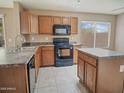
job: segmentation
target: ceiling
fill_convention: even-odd
[[[78,3],[77,1],[79,0],[0,0],[0,7],[8,7],[12,8],[13,6],[13,1],[18,1],[24,6],[22,7],[33,9],[51,10],[64,11],[79,12],[97,13],[107,14],[111,14],[116,15],[122,13],[124,13],[124,0],[80,0],[80,5],[78,8]]]

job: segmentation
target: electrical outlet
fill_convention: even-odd
[[[120,72],[124,72],[124,65],[120,65]]]

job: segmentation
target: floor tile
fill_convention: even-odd
[[[39,88],[37,93],[58,93],[57,90],[57,88],[55,87],[42,87],[44,88]]]
[[[73,84],[71,83],[67,83],[69,84],[60,85],[56,88],[58,88],[58,93],[77,93],[75,88]]]
[[[43,87],[56,86],[56,84],[55,79],[50,78],[52,79],[49,78],[44,80],[39,81],[39,83],[38,88]]]
[[[36,85],[36,88],[35,93],[89,93],[85,87],[79,82],[79,78],[77,76],[77,65],[72,65],[74,66],[60,67],[50,67],[40,68],[38,77],[38,81]]]

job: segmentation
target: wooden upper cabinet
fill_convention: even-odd
[[[71,17],[66,17],[56,16],[51,17],[53,18],[53,24],[59,24],[70,25],[70,21],[71,23],[70,18]]]
[[[76,17],[71,17],[71,34],[77,34],[78,32],[78,18]]]
[[[21,33],[24,34],[29,34],[30,32],[30,22],[29,24],[30,20],[29,22],[30,18],[30,14],[27,12],[23,12],[25,11],[21,12],[20,16],[21,28]]]
[[[39,33],[38,28],[38,16],[36,15],[30,15],[30,29],[32,34],[38,34]]]
[[[70,18],[71,17],[62,17],[62,24],[69,25],[70,25],[70,21],[71,23]]]
[[[62,24],[62,17],[58,16],[54,16],[53,19],[53,24]]]
[[[24,34],[38,34],[38,16],[36,15],[34,15],[26,11],[25,11],[21,12],[20,20],[21,18],[20,22],[21,20],[21,33]]]
[[[52,32],[52,17],[50,16],[39,16],[39,30],[40,34],[52,34],[53,30]]]

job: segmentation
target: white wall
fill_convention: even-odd
[[[0,8],[0,15],[4,15],[4,19],[5,33],[6,47],[14,47],[15,45],[15,39],[16,35],[20,33],[20,18],[19,14],[20,10],[20,6],[19,3],[15,2],[14,3],[14,8]]]
[[[117,20],[116,33],[115,47],[115,51],[116,50],[124,51],[124,13],[122,14],[121,14],[117,16]]]

